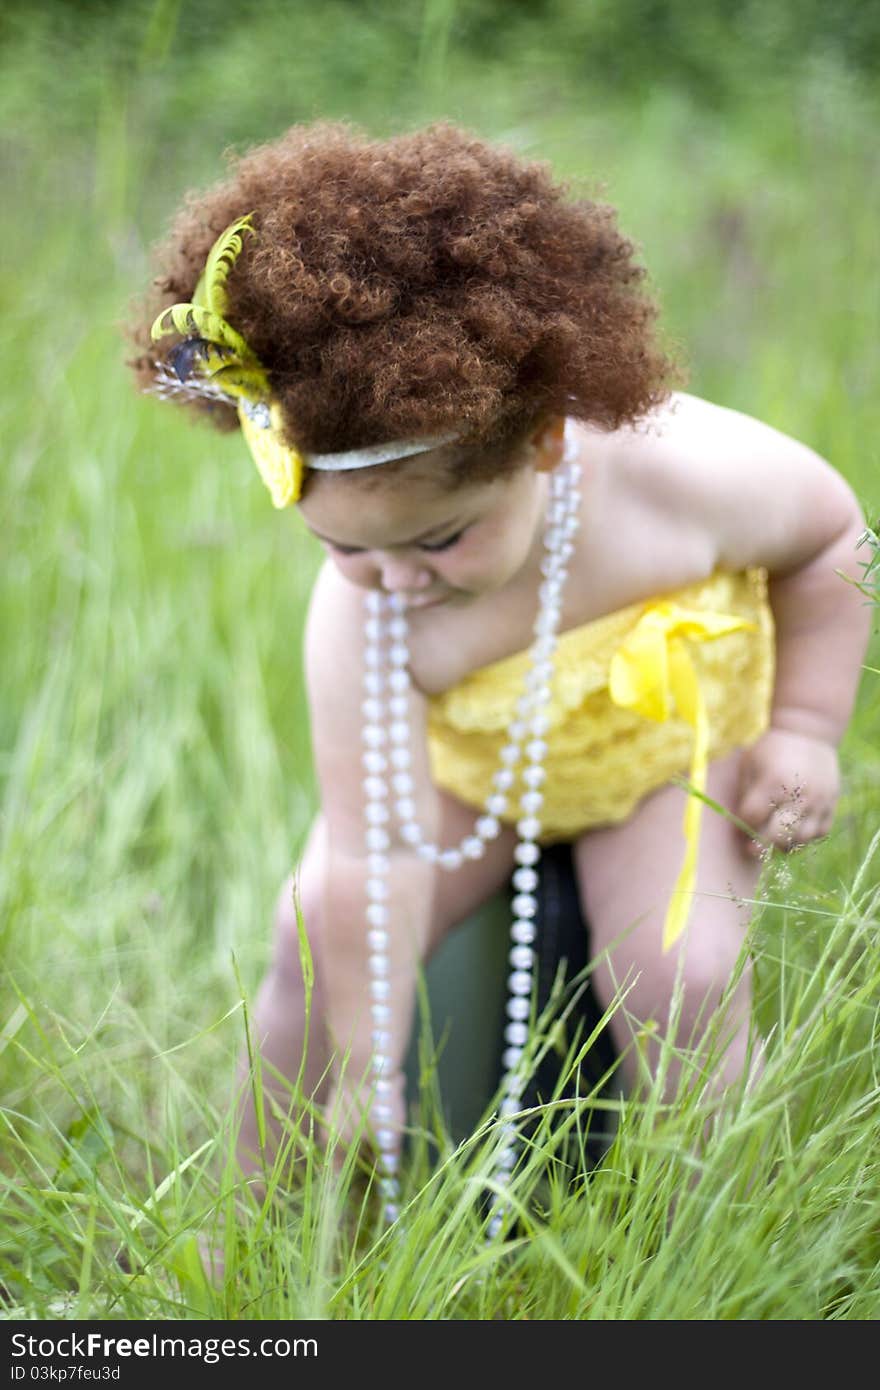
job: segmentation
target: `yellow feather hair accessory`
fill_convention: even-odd
[[[231,223],[214,242],[190,303],[171,305],[159,314],[150,329],[153,341],[174,333],[183,339],[168,354],[170,369],[159,372],[158,394],[227,401],[237,407],[241,430],[276,509],[286,507],[297,501],[302,491],[304,460],[284,439],[280,408],[272,399],[268,375],[242,336],[226,321],[227,300],[226,281],[241,251],[245,233],[254,233],[250,214]]]

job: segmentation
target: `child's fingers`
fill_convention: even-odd
[[[795,848],[827,835],[831,827],[833,816],[833,808],[826,806],[807,806],[802,805],[794,807],[789,806],[780,808],[771,819],[770,832],[774,844],[783,849]]]
[[[759,785],[752,785],[740,799],[736,809],[737,818],[752,828],[754,837],[750,838],[743,832],[744,849],[747,855],[754,858],[759,858],[767,851],[769,823],[772,809],[769,790]]]
[[[803,842],[806,825],[803,807],[789,804],[784,804],[774,809],[769,819],[766,829],[766,838],[776,847],[785,850]]]
[[[766,854],[768,847],[768,843],[760,833],[756,833],[755,837],[749,838],[744,837],[743,842],[744,853],[750,858],[759,859]]]
[[[743,790],[739,798],[736,812],[739,818],[754,829],[757,834],[763,826],[765,827],[774,808],[773,798],[774,788],[768,783],[761,781],[752,783]]]
[[[754,838],[745,841],[745,851],[749,857],[759,858],[766,854],[769,847],[785,851],[796,849],[828,834],[833,818],[833,808],[825,806],[811,807],[799,802],[788,802],[774,808],[761,825],[755,827]]]

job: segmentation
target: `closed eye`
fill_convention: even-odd
[[[325,542],[329,549],[336,553],[347,556],[363,553],[360,548],[341,545],[328,541]]]
[[[434,553],[445,551],[453,547],[463,536],[467,527],[439,542],[420,542],[417,548],[425,552]],[[350,556],[364,553],[363,548],[347,546],[326,540],[322,542],[332,551],[343,556]]]
[[[431,553],[441,552],[449,549],[456,545],[465,533],[465,528],[439,542],[434,542],[430,543],[424,542],[420,544],[419,549]]]

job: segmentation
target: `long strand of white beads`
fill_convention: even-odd
[[[520,772],[522,787],[517,824],[518,842],[514,854],[517,865],[512,877],[513,884],[510,966],[504,1035],[502,1098],[499,1109],[502,1125],[503,1145],[495,1157],[495,1177],[504,1181],[515,1167],[519,1152],[518,1131],[512,1117],[520,1110],[527,1079],[522,1063],[528,1042],[533,984],[535,925],[538,903],[542,790],[546,775],[543,763],[549,748],[545,737],[550,725],[546,709],[552,694],[553,662],[568,562],[573,550],[573,537],[578,527],[580,466],[566,462],[551,481],[551,495],[545,539],[546,555],[541,567],[545,578],[539,590],[540,607],[533,630],[532,665],[519,708],[525,720],[529,740],[525,746],[526,765]],[[502,1231],[506,1212],[498,1193],[492,1193],[487,1235],[492,1240]]]
[[[521,1065],[528,1038],[537,898],[544,768],[553,665],[565,581],[578,523],[580,466],[567,458],[551,476],[538,611],[524,691],[509,727],[483,813],[458,846],[446,849],[426,840],[415,818],[408,715],[408,625],[402,596],[370,592],[365,599],[365,659],[363,716],[365,827],[368,870],[367,907],[373,1054],[372,1064],[374,1101],[371,1112],[379,1154],[380,1177],[387,1221],[398,1215],[397,1150],[390,1103],[389,911],[390,787],[401,840],[425,860],[451,872],[468,860],[482,857],[487,842],[498,835],[523,756],[513,887],[509,990],[506,1014],[502,1115],[506,1141],[497,1158],[498,1177],[509,1175],[517,1158],[516,1128],[509,1118],[517,1112],[525,1083]],[[499,1233],[505,1212],[496,1204],[489,1222],[489,1236]]]
[[[386,713],[397,698],[393,693],[387,700],[390,678],[385,670],[383,643],[385,636],[384,610],[388,605],[394,612],[401,606],[397,598],[372,591],[366,595],[362,745],[366,864],[366,909],[371,1027],[371,1096],[370,1117],[379,1154],[379,1182],[384,1201],[384,1219],[389,1223],[397,1219],[399,1195],[397,1137],[392,1126],[392,1020],[390,970],[390,887],[389,768],[407,769],[410,758],[409,749],[396,745],[389,750]]]

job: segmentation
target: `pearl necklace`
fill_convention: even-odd
[[[549,699],[564,584],[578,526],[580,467],[567,452],[562,464],[551,474],[538,609],[528,671],[482,814],[458,846],[444,849],[426,840],[416,819],[408,711],[408,627],[403,596],[372,591],[365,596],[363,742],[365,840],[368,875],[366,883],[372,1058],[372,1102],[370,1110],[378,1151],[385,1220],[391,1222],[399,1215],[398,1136],[393,1128],[390,983],[389,885],[392,800],[400,840],[424,860],[450,872],[484,855],[486,843],[498,836],[523,753],[513,884],[509,990],[506,1012],[502,1116],[504,1145],[494,1160],[499,1178],[510,1173],[517,1159],[517,1130],[510,1117],[518,1112],[526,1080],[520,1065],[527,1042],[532,990],[541,823]],[[487,1232],[491,1238],[501,1229],[504,1211],[496,1196]]]

